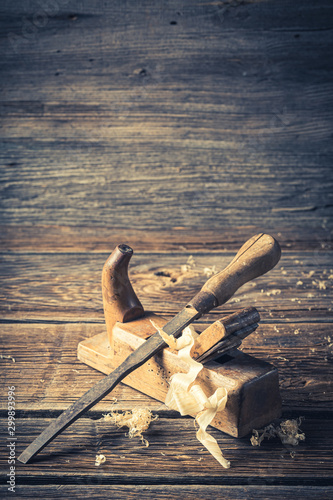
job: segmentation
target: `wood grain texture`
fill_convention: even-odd
[[[85,253],[21,254],[3,253],[1,257],[2,267],[1,283],[2,287],[1,315],[3,319],[21,319],[68,321],[104,321],[101,287],[101,273],[108,254]],[[215,319],[225,313],[254,305],[259,311],[263,320],[269,319],[306,318],[320,318],[331,321],[332,317],[332,303],[330,294],[332,287],[332,253],[328,251],[319,252],[315,250],[307,252],[284,252],[279,264],[270,273],[244,285],[226,305],[211,312],[210,317]],[[211,253],[206,251],[195,255],[195,267],[186,273],[182,273],[181,266],[185,264],[191,254],[185,250],[180,253],[165,254],[153,253],[147,254],[135,253],[130,264],[130,276],[135,291],[144,308],[160,314],[176,314],[200,289],[207,279],[204,271],[205,267],[220,270],[229,264],[234,256],[235,252]],[[166,276],[157,274],[163,272]]]
[[[193,253],[208,251],[212,253],[222,251],[237,251],[246,240],[263,229],[258,226],[240,226],[229,228],[220,227],[214,231],[207,228],[170,228],[166,231],[154,231],[149,228],[141,230],[130,227],[124,228],[117,228],[110,226],[103,227],[98,225],[90,226],[38,225],[8,225],[2,224],[0,228],[0,251],[39,253],[63,252],[68,253],[86,252],[103,253],[109,252],[122,241],[131,245],[135,252],[145,253],[156,252],[164,253],[189,251]],[[275,227],[270,234],[278,239],[283,251],[288,250],[311,250],[317,253],[321,253],[332,249],[332,240],[331,231],[324,227],[318,227],[315,232],[295,225],[291,230],[284,227]]]
[[[19,452],[56,415],[102,376],[76,360],[77,342],[105,330],[100,283],[103,264],[115,245],[127,242],[136,252],[129,272],[144,307],[170,318],[205,283],[204,267],[223,268],[243,243],[256,232],[269,232],[281,242],[283,253],[280,265],[268,275],[244,286],[229,304],[197,323],[200,330],[224,313],[252,305],[259,309],[262,319],[259,329],[243,342],[243,351],[278,366],[285,418],[304,415],[305,440],[292,454],[277,441],[264,442],[260,448],[252,448],[247,438],[239,441],[215,432],[233,467],[225,472],[196,444],[192,419],[180,418],[159,403],[121,384],[111,396],[118,397],[117,410],[146,405],[161,417],[149,431],[150,448],[125,438],[125,430],[108,429],[96,419],[112,405],[112,397],[103,401],[47,450],[36,465],[18,467],[17,498],[140,498],[229,499],[332,498],[332,299],[332,85],[332,3],[328,0],[263,1],[133,0],[112,2],[81,0],[1,1],[0,153],[1,345],[1,359],[5,384],[17,385]],[[95,454],[104,451],[108,462],[99,469],[94,466]],[[185,275],[180,269],[193,254],[197,266]],[[1,417],[6,418],[5,396],[1,398]],[[2,419],[2,436],[7,436],[6,422]],[[3,479],[9,468],[3,462]],[[2,498],[9,494],[3,484]]]
[[[332,205],[331,87],[328,78],[332,63],[332,53],[330,49],[332,6],[326,1],[315,7],[311,2],[246,2],[205,3],[184,0],[157,6],[148,1],[105,6],[103,2],[74,2],[46,15],[45,27],[34,26],[36,8],[33,2],[12,8],[6,1],[0,29],[3,35],[5,81],[1,107],[3,122],[1,137],[4,145],[1,184],[3,221],[10,224],[58,224],[71,225],[112,224],[118,228],[129,227],[161,229],[176,227],[230,227],[255,223],[268,231],[282,225],[290,229],[296,224],[304,228],[333,227],[329,221]]]
[[[222,468],[202,445],[197,441],[192,419],[177,419],[160,418],[151,424],[145,435],[149,442],[149,448],[142,444],[140,438],[129,439],[126,435],[126,428],[119,429],[107,422],[85,418],[81,418],[59,436],[36,459],[35,464],[17,465],[17,474],[34,479],[38,482],[54,481],[61,473],[64,483],[79,482],[99,477],[102,483],[115,484],[139,484],[143,482],[171,484],[198,484],[198,475],[202,484],[216,484],[227,485],[253,478],[255,484],[294,484],[303,479],[306,485],[308,478],[318,476],[318,480],[312,485],[332,485],[332,464],[331,459],[332,431],[332,420],[322,419],[304,420],[301,427],[307,438],[296,448],[283,446],[279,440],[264,443],[259,447],[253,447],[248,437],[237,440],[211,428],[211,433],[224,451],[224,455],[231,460],[232,466],[227,470]],[[49,418],[31,418],[17,421],[18,452],[20,451],[50,423]],[[95,465],[95,456],[101,453],[107,457],[107,462],[98,468]],[[1,418],[1,425],[6,427],[6,421]],[[262,481],[256,481],[259,475]]]
[[[329,486],[309,486],[303,489],[297,486],[252,486],[196,485],[148,485],[100,485],[100,479],[97,487],[95,478],[91,482],[96,484],[92,485],[86,479],[84,485],[61,485],[49,483],[49,485],[37,485],[41,497],[53,500],[65,498],[80,499],[85,496],[100,500],[111,497],[120,500],[135,500],[139,498],[158,500],[163,500],[171,498],[181,498],[185,500],[211,500],[211,498],[222,498],[226,500],[265,500],[270,499],[274,500],[287,499],[294,499],[300,496],[304,499],[319,500],[330,500],[333,492],[333,488]],[[25,485],[18,488],[16,494],[17,498],[36,498],[36,486]]]

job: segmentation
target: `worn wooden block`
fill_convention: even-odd
[[[235,351],[231,354],[223,356],[220,360],[207,363],[199,374],[197,380],[208,397],[219,387],[224,386],[228,392],[228,401],[225,409],[217,413],[211,425],[235,437],[242,437],[252,430],[268,423],[281,415],[281,400],[279,392],[278,374],[277,369],[268,363],[254,358],[239,351]],[[146,313],[145,317],[126,323],[117,322],[113,329],[114,350],[112,353],[107,333],[102,333],[79,343],[78,348],[78,359],[107,375],[116,367],[125,360],[127,356],[141,345],[155,330],[151,323],[150,318],[161,327],[167,322],[162,318],[152,313]],[[187,364],[178,359],[177,353],[166,347],[162,352],[156,355],[125,378],[124,383],[164,403],[169,386],[168,380],[174,373],[187,371]]]

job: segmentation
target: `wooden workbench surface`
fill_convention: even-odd
[[[159,2],[64,0],[37,3],[2,1],[1,32],[3,75],[1,85],[1,213],[0,240],[1,262],[1,357],[2,383],[0,416],[2,475],[1,498],[29,498],[200,499],[326,499],[333,497],[332,298],[332,91],[329,75],[332,69],[332,5],[328,0],[202,2],[189,0]],[[248,237],[263,231],[274,235],[282,246],[282,258],[276,269],[241,288],[228,303],[198,321],[199,330],[222,315],[252,305],[259,310],[262,320],[259,328],[243,342],[243,351],[278,366],[284,419],[300,419],[305,439],[294,449],[273,438],[253,448],[249,435],[239,440],[210,428],[232,467],[225,471],[196,439],[193,419],[169,410],[165,405],[122,384],[50,444],[30,465],[16,464],[16,493],[7,491],[8,458],[7,387],[16,386],[16,456],[63,410],[103,376],[76,359],[77,343],[105,330],[101,289],[101,273],[104,262],[117,243],[128,243],[135,251],[129,271],[135,289],[145,309],[171,318],[206,281],[204,267],[223,269]],[[158,416],[145,434],[149,448],[100,418],[111,409],[124,410],[145,406]],[[95,454],[104,454],[107,462],[96,468]],[[181,272],[191,255],[195,261],[190,272]]]

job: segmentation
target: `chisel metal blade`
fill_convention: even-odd
[[[130,373],[143,364],[167,345],[157,331],[137,349],[133,353],[129,355],[125,361],[110,374],[102,379],[66,410],[43,431],[22,453],[18,458],[21,463],[28,463],[35,456],[55,438],[69,426],[113,390],[114,387]],[[166,324],[163,329],[167,334],[177,337],[181,334],[182,330],[201,315],[197,310],[192,307],[186,307]]]

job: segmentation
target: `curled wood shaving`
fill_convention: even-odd
[[[262,441],[266,438],[269,439],[273,437],[278,437],[284,445],[288,445],[297,446],[299,442],[305,440],[305,434],[301,431],[300,426],[303,419],[301,416],[300,418],[291,420],[287,420],[283,421],[276,427],[272,424],[271,424],[260,430],[252,430],[253,434],[250,440],[253,447],[254,446],[260,446]]]
[[[98,454],[100,455],[96,455],[95,462],[95,466],[99,466],[104,463],[105,463],[106,459],[106,457],[102,454]]]
[[[162,330],[157,328],[163,338],[166,342],[170,341],[170,347],[177,349],[179,358],[187,363],[189,368],[188,373],[175,373],[170,379],[170,386],[166,397],[165,404],[170,408],[177,411],[182,415],[196,414],[195,421],[198,425],[196,437],[207,449],[220,464],[225,468],[230,468],[230,462],[225,459],[216,441],[206,430],[216,415],[217,411],[224,409],[227,401],[227,392],[225,388],[221,387],[217,389],[213,395],[208,398],[202,389],[199,384],[193,384],[199,373],[204,366],[191,358],[190,353],[192,347],[198,335],[191,325],[184,329],[181,338],[171,340],[167,334]]]
[[[7,359],[12,360],[13,363],[15,363],[15,358],[9,355],[6,355],[0,354],[0,359]]]
[[[180,337],[176,339],[173,335],[169,335],[152,320],[150,320],[150,321],[153,326],[159,333],[163,339],[168,345],[171,349],[178,350],[182,349],[189,341],[188,337],[183,335]],[[195,334],[197,339],[198,335],[193,328],[194,334],[194,336]]]
[[[151,422],[158,419],[158,415],[153,415],[151,411],[147,408],[136,408],[134,409],[123,412],[111,411],[110,413],[103,416],[103,420],[105,421],[114,423],[119,428],[124,427],[124,426],[129,428],[128,434],[128,438],[139,437],[144,445],[148,447],[149,445],[148,440],[143,437],[142,433],[146,431],[149,427]]]

